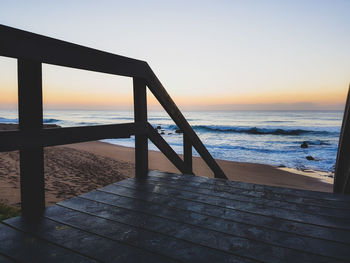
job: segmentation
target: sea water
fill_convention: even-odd
[[[233,161],[259,163],[301,169],[309,169],[328,172],[334,172],[339,137],[343,115],[343,111],[188,111],[183,113],[188,121],[214,158]],[[134,120],[132,111],[102,111],[80,110],[44,110],[44,123],[56,124],[65,127],[123,123],[130,122]],[[148,111],[148,120],[155,127],[160,126],[159,132],[177,153],[182,153],[182,134],[175,132],[178,128],[167,114],[163,111]],[[0,110],[0,123],[17,123],[17,112],[8,110]],[[134,137],[126,139],[108,139],[103,141],[113,144],[134,147]],[[158,150],[151,142],[148,147],[152,150]],[[308,148],[300,148],[304,141],[308,144]],[[315,160],[307,160],[306,156],[312,156]],[[193,155],[198,156],[195,150]]]

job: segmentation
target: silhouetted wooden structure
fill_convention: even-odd
[[[19,131],[0,131],[0,151],[20,150],[21,196],[22,216],[9,219],[0,224],[0,262],[6,262],[315,262],[347,262],[350,257],[350,197],[345,195],[305,191],[227,181],[226,176],[195,133],[146,62],[119,56],[0,25],[0,56],[16,58],[18,62]],[[134,123],[66,128],[43,128],[41,63],[43,63],[132,77],[134,96]],[[135,135],[136,178],[122,181],[66,201],[45,209],[43,158],[43,147],[110,138],[129,137]],[[179,157],[147,121],[146,87],[151,91],[183,133],[184,159]],[[152,141],[179,170],[180,175],[148,171],[148,138]],[[192,176],[192,146],[197,151],[214,173],[216,180]],[[342,187],[349,176],[342,167],[349,167],[346,159],[342,159],[343,153],[347,151],[344,138],[337,165],[339,192],[347,192]],[[349,120],[343,125],[342,136],[349,137]]]
[[[43,159],[43,147],[110,138],[117,138],[135,136],[136,177],[146,177],[148,170],[148,139],[150,139],[178,169],[181,173],[192,173],[192,145],[210,168],[217,178],[226,178],[223,172],[184,117],[151,69],[146,62],[116,55],[66,42],[20,30],[0,25],[0,56],[12,57],[18,59],[18,75],[19,131],[2,131],[0,138],[0,151],[20,150],[21,192],[22,211],[25,216],[36,216],[41,214],[45,207]],[[105,73],[124,76],[133,77],[134,105],[134,123],[66,128],[43,128],[42,87],[42,63],[50,64]],[[147,86],[152,93],[181,130],[184,136],[184,160],[182,160],[160,135],[153,128],[147,121],[147,107],[146,90]]]
[[[344,113],[343,120],[340,137],[339,142],[337,158],[335,170],[334,187],[334,192],[346,194],[350,194],[350,86],[349,88]]]

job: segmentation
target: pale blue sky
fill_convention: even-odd
[[[119,54],[144,60],[148,62],[177,103],[184,108],[206,108],[208,104],[216,108],[231,108],[230,104],[289,105],[293,108],[310,103],[316,107],[333,108],[341,108],[350,80],[350,1],[333,0],[325,1],[130,1],[13,1],[1,0],[0,23],[14,27]],[[44,71],[45,82],[49,95],[74,83],[73,88],[79,91],[90,85],[91,90],[96,90],[94,79],[99,79],[94,74],[86,76],[86,82],[79,80],[75,71],[46,67]],[[108,77],[101,77],[103,87],[98,87],[102,93],[108,94],[115,86],[115,80]],[[0,71],[6,72],[6,67],[12,63],[2,59],[0,63]],[[130,80],[117,80],[119,86],[130,86]],[[5,82],[0,82],[0,89],[7,89]],[[119,89],[123,96],[130,92]],[[3,79],[9,76],[0,73]]]

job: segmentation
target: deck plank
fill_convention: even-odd
[[[7,255],[9,257],[15,261],[20,262],[55,262],[59,263],[64,262],[99,262],[97,261],[82,255],[75,253],[68,249],[63,248],[57,245],[44,241],[26,233],[21,232],[6,225],[0,223],[0,253]]]
[[[180,237],[199,244],[204,242],[205,245],[210,245],[211,241],[198,239],[195,232],[204,232],[213,237],[213,240],[225,240],[227,244],[231,244],[229,240],[235,240],[239,239],[243,240],[245,244],[249,244],[249,249],[245,252],[249,254],[250,249],[255,245],[267,252],[270,247],[282,248],[286,248],[284,252],[292,249],[297,251],[288,251],[292,254],[304,253],[303,252],[326,256],[332,258],[347,259],[349,244],[341,244],[324,240],[306,237],[299,235],[271,230],[268,230],[270,235],[266,235],[267,229],[243,224],[239,224],[225,220],[216,218],[212,218],[196,213],[175,210],[167,207],[156,205],[139,200],[135,200],[131,199],[127,200],[104,192],[96,191],[85,195],[83,198],[90,197],[86,202],[87,212],[116,220],[123,220],[137,224],[142,223],[142,227],[155,231],[167,234],[174,233],[183,229],[192,229],[187,236],[182,234]],[[75,208],[74,204],[69,200],[69,207]],[[215,242],[211,246],[214,248],[220,249]],[[131,218],[124,219],[126,213]],[[231,248],[236,245],[232,242]],[[278,257],[269,255],[269,258]],[[241,243],[236,241],[237,245]],[[241,247],[242,251],[245,248]]]
[[[9,219],[0,224],[0,262],[7,262],[239,262],[347,262],[350,257],[350,218],[349,199],[327,193],[294,190],[232,182],[216,179],[202,178],[189,175],[179,175],[157,172],[151,172],[147,179],[127,179],[59,203],[46,209],[41,221],[34,224],[19,217]]]
[[[86,255],[91,258],[104,262],[150,262],[174,262],[158,255],[145,251],[141,249],[129,246],[123,243],[114,241],[98,235],[94,235],[91,231],[84,231],[80,228],[74,228],[69,225],[61,223],[45,218],[37,225],[28,224],[20,218],[19,217],[6,220],[6,223],[17,229],[33,235],[40,238],[59,245],[80,254]],[[85,222],[86,218],[84,214],[73,211],[68,215],[80,221]],[[91,230],[95,225],[90,225]],[[50,212],[51,206],[46,213]]]
[[[183,261],[188,262],[192,262],[192,258],[193,256],[201,261],[210,259],[210,261],[216,260],[220,262],[226,262],[232,258],[231,251],[233,250],[232,254],[237,255],[235,250],[239,249],[244,251],[239,251],[240,256],[253,257],[250,259],[255,259],[259,260],[263,258],[267,259],[272,257],[277,258],[281,258],[281,253],[286,252],[281,250],[275,249],[270,246],[268,252],[261,246],[250,244],[246,240],[237,238],[229,240],[229,238],[217,235],[208,231],[199,231],[193,228],[180,225],[172,222],[172,226],[163,220],[151,220],[149,216],[146,222],[139,217],[133,217],[134,221],[129,218],[123,220],[119,214],[118,218],[108,217],[115,222],[122,221],[123,223],[128,222],[131,224],[135,224],[136,226],[152,230],[152,224],[157,225],[157,232],[163,232],[163,234],[171,234],[175,237],[169,240],[163,238],[164,244],[180,243],[179,240],[191,241],[203,245],[202,249],[198,248],[193,248],[190,243],[180,242],[184,244],[183,248],[190,249],[191,258],[182,258]],[[257,250],[258,258],[255,254],[251,255],[251,252],[245,251],[242,247],[250,246],[252,250]],[[176,251],[174,256],[182,256],[183,254],[182,246],[176,246]],[[172,252],[167,249],[168,245],[165,247],[160,247],[161,250],[165,249],[166,253]],[[150,242],[147,238],[148,234],[145,237],[146,244]],[[152,244],[153,249],[158,248]],[[105,207],[100,207],[101,209],[105,209]],[[208,251],[212,252],[208,255]],[[160,235],[157,235],[159,240]],[[158,243],[163,245],[163,242]],[[221,252],[226,252],[226,255]],[[216,252],[213,248],[218,250]],[[93,205],[89,205],[90,208]],[[93,211],[94,214],[97,211]]]
[[[205,188],[200,184],[186,181],[165,179],[161,178],[152,177],[147,180],[150,182],[167,184],[165,185],[170,186],[191,192],[199,193],[207,195],[215,196],[229,200],[244,202],[254,203],[263,205],[269,207],[273,207],[297,211],[302,211],[309,214],[322,215],[350,219],[350,209],[344,209],[325,207],[318,206],[301,203],[290,202],[286,200],[280,200],[272,199],[268,197],[268,193],[264,192],[264,194],[260,196],[255,196],[239,193],[235,193],[226,191],[220,187],[214,185],[209,188]]]
[[[185,175],[156,171],[150,171],[149,176],[167,177],[171,177],[173,179],[178,178],[186,180],[200,182],[204,182],[209,184],[213,184],[238,188],[249,190],[260,191],[265,192],[263,191],[269,190],[274,193],[285,195],[289,195],[299,197],[312,198],[316,200],[331,201],[330,205],[331,204],[337,204],[333,201],[339,201],[345,208],[349,208],[350,200],[350,196],[346,195],[314,191],[296,189],[265,185],[261,185],[257,184],[232,181],[217,178],[214,180],[211,178],[204,177],[191,175]]]
[[[332,209],[330,211],[339,211],[345,210],[347,213],[350,209],[350,203],[343,200],[339,201],[319,199],[314,198],[310,197],[302,197],[291,194],[285,193],[280,193],[280,187],[270,187],[259,185],[254,185],[253,189],[245,189],[229,184],[224,183],[220,180],[212,182],[205,179],[195,177],[190,175],[176,175],[166,176],[162,174],[152,172],[149,176],[151,180],[163,180],[167,182],[171,182],[203,189],[213,190],[214,192],[221,193],[221,192],[234,194],[239,195],[283,202],[287,202],[289,204],[295,204],[308,205],[314,207],[321,208],[325,208]],[[333,193],[325,193],[327,197]]]
[[[0,254],[0,262],[3,263],[14,263],[17,262],[13,260],[8,257],[4,257],[6,256]]]
[[[229,209],[212,205],[179,198],[175,196],[166,196],[156,193],[150,193],[146,191],[139,191],[133,188],[121,186],[122,185],[113,184],[98,190],[109,193],[118,194],[118,195],[132,198],[136,198],[165,206],[169,206],[177,209],[190,211],[217,218],[223,218],[235,222],[250,224],[250,225],[263,226],[267,228],[313,237],[341,242],[350,243],[350,231],[335,229],[331,229],[326,227],[315,225],[311,225],[294,221],[285,220],[281,220],[277,218],[237,210]]]
[[[216,260],[219,262],[253,262],[253,261],[243,258],[206,246],[202,246],[198,244],[179,239],[174,237],[174,232],[170,235],[165,235],[152,229],[143,227],[151,219],[147,218],[143,220],[130,213],[114,213],[109,210],[103,210],[106,206],[99,209],[90,204],[84,203],[78,199],[72,199],[64,203],[66,207],[81,211],[86,211],[83,221],[81,218],[74,218],[70,215],[75,213],[73,210],[58,206],[48,212],[48,217],[74,226],[81,229],[88,229],[93,232],[115,240],[134,245],[144,249],[168,256],[178,261],[185,262],[192,262],[194,257],[200,262],[208,261],[213,262]],[[172,229],[175,231],[181,231],[181,229],[175,229],[171,226],[158,221],[158,227],[161,225],[165,228]],[[92,210],[90,214],[87,211]]]
[[[127,186],[135,189],[138,191],[147,191],[169,196],[174,196],[188,200],[196,201],[221,207],[228,209],[235,209],[252,213],[259,214],[282,219],[317,225],[347,230],[350,230],[350,219],[336,218],[324,216],[319,216],[308,214],[303,211],[291,211],[279,208],[273,208],[260,204],[256,204],[252,202],[244,202],[232,200],[228,200],[224,198],[197,193],[189,192],[181,188],[181,186],[177,187],[169,186],[168,184],[160,183],[154,183],[150,181],[144,182],[146,181],[128,179],[122,181],[117,185]],[[107,187],[113,187],[111,184],[110,186]]]

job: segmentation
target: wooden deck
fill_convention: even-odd
[[[59,203],[46,209],[44,216],[38,224],[27,223],[19,217],[9,219],[0,225],[0,262],[187,262],[350,262],[350,196],[297,190],[212,179],[186,175],[178,175],[152,171],[147,179],[128,179]]]

